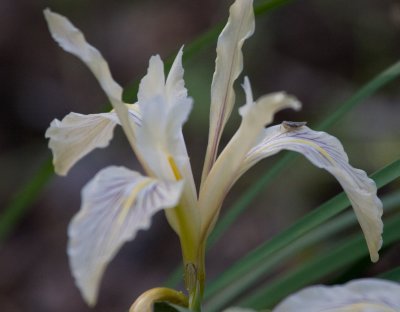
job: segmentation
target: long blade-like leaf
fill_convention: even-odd
[[[396,281],[400,281],[400,267],[397,267],[389,271],[383,273],[378,276],[381,278]]]
[[[345,229],[357,223],[357,219],[352,211],[347,211],[347,212],[327,222],[299,238],[291,244],[269,256],[267,260],[252,268],[251,274],[247,274],[239,283],[235,284],[233,288],[229,287],[223,291],[218,293],[216,297],[208,302],[206,307],[208,311],[218,311],[225,305],[232,300],[231,291],[235,291],[235,285],[237,292],[242,292],[248,289],[240,289],[244,286],[247,287],[247,281],[252,281],[252,278],[263,276],[292,258],[297,254],[312,246],[317,243],[329,238],[336,234],[340,234]],[[399,209],[400,205],[400,191],[384,196],[382,199],[385,211],[384,213],[387,214]]]
[[[283,248],[290,245],[300,237],[328,220],[342,211],[349,206],[349,202],[344,193],[341,193],[308,214],[287,229],[281,232],[269,241],[263,244],[251,252],[226,271],[206,288],[205,298],[213,302],[212,307],[216,306],[218,307],[230,301],[260,278],[263,271],[269,268],[268,263],[270,257]],[[376,182],[379,188],[389,183],[400,176],[400,159],[371,175]],[[256,267],[258,270],[254,273]]]
[[[288,272],[278,280],[266,286],[261,288],[253,294],[241,302],[241,305],[248,306],[253,308],[270,307],[274,305],[291,293],[303,287],[315,282],[331,273],[348,266],[360,259],[367,256],[368,252],[365,248],[361,232],[350,239],[344,239],[337,244],[337,247],[331,249],[307,262]],[[400,225],[400,213],[385,222],[384,242],[383,247],[387,247],[395,242],[400,240],[400,232],[398,229]]]
[[[32,204],[36,199],[45,185],[53,175],[53,166],[50,158],[48,158],[39,168],[32,178],[22,186],[20,190],[15,194],[13,199],[0,217],[0,243],[4,241],[11,232],[20,219],[23,217],[27,210],[28,206]]]

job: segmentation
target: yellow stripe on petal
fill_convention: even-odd
[[[329,153],[317,144],[306,140],[301,139],[297,139],[295,140],[287,140],[286,142],[289,144],[293,143],[294,144],[299,144],[306,145],[316,150],[320,153],[328,160],[334,165],[336,163],[333,158],[329,155]]]
[[[172,156],[168,156],[168,161],[169,163],[176,180],[178,181],[182,179],[183,178],[175,161],[173,157]]]
[[[133,205],[140,191],[152,182],[151,178],[146,180],[144,180],[133,187],[132,191],[128,197],[127,197],[119,214],[118,221],[117,221],[119,224],[123,224],[129,212],[129,210]]]

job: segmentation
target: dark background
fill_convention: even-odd
[[[0,86],[2,103],[0,109],[0,213],[15,198],[17,190],[30,179],[51,154],[43,134],[53,118],[61,118],[71,111],[82,113],[94,113],[103,111],[107,101],[92,75],[80,61],[58,48],[49,35],[42,13],[46,6],[66,16],[85,33],[87,40],[100,50],[108,61],[115,80],[127,87],[145,74],[149,57],[157,53],[166,58],[218,22],[227,20],[230,1],[181,1],[177,0],[125,1],[98,0],[60,1],[0,0]],[[298,0],[256,19],[256,34],[244,46],[244,73],[250,77],[255,97],[270,92],[284,90],[297,96],[305,107],[300,113],[284,112],[278,114],[276,122],[284,120],[307,121],[311,127],[331,113],[363,84],[400,58],[400,2],[393,0],[324,0]],[[90,311],[83,302],[70,274],[66,252],[66,231],[69,220],[79,209],[81,188],[101,168],[113,164],[139,169],[121,130],[117,130],[112,144],[106,149],[97,150],[78,163],[66,177],[53,177],[8,237],[0,246],[0,312],[39,311]],[[252,204],[207,257],[209,278],[213,277],[248,251],[339,191],[340,187],[332,177],[300,159],[295,166],[287,169]],[[180,251],[176,237],[160,212],[155,218],[150,231],[140,233],[134,242],[127,244],[110,265],[102,282],[98,304],[93,311],[125,311],[138,295],[149,288],[160,286],[180,260]],[[399,157],[400,143],[399,112],[400,89],[398,79],[370,98],[335,125],[330,132],[341,139],[353,165],[371,173]],[[188,92],[195,100],[195,107],[184,129],[188,147],[196,177],[200,175],[207,139],[210,84],[214,66],[215,45],[184,63]],[[263,162],[241,179],[229,195],[224,207],[225,212],[237,197],[280,157],[276,156]],[[239,121],[236,108],[223,138],[223,144],[231,137]],[[400,263],[393,255],[377,266],[377,271]],[[242,92],[237,82],[238,106],[243,104]],[[382,192],[397,188],[393,185]]]

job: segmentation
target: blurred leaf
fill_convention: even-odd
[[[350,204],[344,192],[342,192],[303,217],[287,229],[279,233],[269,241],[264,243],[237,262],[231,267],[224,272],[206,287],[205,299],[210,301],[207,306],[210,311],[215,311],[237,297],[241,293],[246,290],[252,285],[274,264],[269,262],[274,260],[274,254],[284,248],[295,249],[296,245],[295,241],[303,235],[314,229],[342,211],[350,205]],[[379,188],[391,182],[400,176],[400,159],[371,175]],[[317,241],[321,240],[323,236],[316,235]]]
[[[285,297],[291,293],[301,288],[316,282],[323,277],[345,267],[364,257],[368,257],[368,252],[366,248],[363,235],[361,233],[353,236],[351,239],[346,238],[340,241],[336,247],[330,249],[319,255],[315,255],[310,261],[301,264],[288,272],[275,281],[261,288],[245,299],[241,301],[242,305],[254,308],[270,307],[276,304]],[[383,247],[387,247],[393,243],[400,240],[400,213],[385,221],[384,241]]]
[[[154,312],[191,312],[191,310],[185,308],[174,304],[163,302],[156,302],[154,305]]]
[[[400,266],[389,271],[383,273],[378,276],[381,278],[395,281],[399,281],[400,283]]]
[[[36,200],[40,193],[40,192],[53,175],[53,167],[51,159],[49,158],[42,164],[38,170],[30,180],[27,181],[15,195],[11,202],[6,208],[0,218],[0,243],[4,241],[12,231],[16,225],[26,212],[28,207]]]

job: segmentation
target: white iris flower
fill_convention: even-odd
[[[70,113],[60,121],[55,119],[45,133],[54,156],[53,162],[57,173],[64,176],[76,162],[95,148],[107,146],[113,135],[115,125],[121,125],[137,158],[142,165],[146,175],[122,167],[110,166],[100,171],[83,189],[81,210],[73,219],[69,227],[68,253],[73,276],[86,302],[92,306],[96,302],[100,280],[107,266],[124,242],[134,239],[139,230],[149,228],[152,216],[160,210],[165,210],[168,221],[180,239],[185,267],[186,283],[190,294],[202,293],[204,282],[204,257],[206,240],[217,220],[224,198],[238,178],[259,161],[282,150],[291,150],[301,153],[315,165],[328,171],[338,180],[349,197],[365,236],[372,261],[377,261],[382,239],[382,204],[376,195],[377,189],[375,183],[364,172],[351,166],[340,142],[334,137],[326,133],[313,131],[302,123],[287,122],[266,128],[272,121],[276,112],[285,108],[300,109],[301,105],[295,98],[282,92],[265,95],[254,101],[249,80],[245,78],[243,85],[247,102],[238,110],[243,119],[235,134],[219,155],[217,153],[222,132],[234,106],[235,96],[233,85],[243,69],[242,44],[253,33],[255,27],[252,0],[236,0],[230,10],[230,17],[218,40],[216,66],[211,88],[210,132],[199,193],[196,188],[182,132],[182,128],[192,108],[192,99],[188,97],[183,78],[182,48],[178,53],[169,72],[165,78],[163,62],[158,55],[150,58],[147,74],[140,82],[137,104],[122,102],[122,87],[113,80],[108,65],[98,50],[86,42],[82,33],[66,18],[47,9],[44,12],[52,37],[64,50],[73,54],[83,61],[93,73],[113,106],[113,110],[107,113],[86,115]]]

